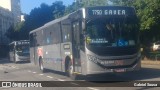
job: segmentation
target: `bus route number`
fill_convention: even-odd
[[[102,15],[103,14],[102,10],[92,10],[93,15]]]

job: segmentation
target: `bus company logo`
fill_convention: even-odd
[[[11,84],[11,82],[2,82],[2,88],[8,88],[12,87]]]
[[[115,65],[124,65],[124,61],[122,60],[116,60],[115,63]]]

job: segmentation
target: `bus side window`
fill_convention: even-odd
[[[64,23],[66,24],[62,23],[62,41],[65,42],[70,42],[71,40],[71,27],[70,23]]]

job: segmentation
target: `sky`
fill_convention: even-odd
[[[32,12],[30,11],[36,7],[38,7],[42,4],[40,3],[45,3],[49,5],[52,5],[53,2],[58,1],[63,1],[64,5],[68,6],[68,5],[72,4],[74,0],[21,0],[21,9],[22,13],[30,14],[28,13]]]

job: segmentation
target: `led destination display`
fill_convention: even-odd
[[[134,8],[122,7],[116,6],[118,7],[114,7],[108,6],[110,7],[90,7],[87,9],[87,13],[88,17],[92,16],[96,16],[94,17],[99,16],[115,16],[115,15],[119,16],[134,15],[135,15]]]

